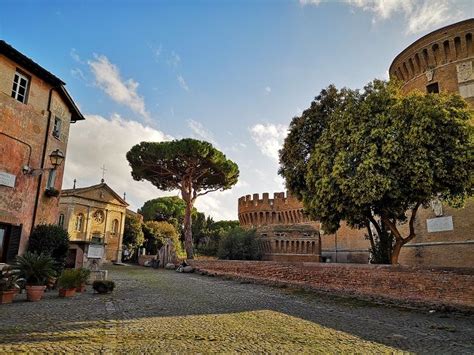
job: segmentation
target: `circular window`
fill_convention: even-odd
[[[93,217],[96,222],[100,224],[101,223],[104,221],[104,215],[103,211],[99,210],[98,209],[95,213],[94,211]]]

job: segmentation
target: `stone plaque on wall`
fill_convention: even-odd
[[[453,224],[452,216],[448,216],[444,217],[440,217],[429,219],[426,220],[428,233],[429,232],[436,232],[451,231],[454,229]]]
[[[14,188],[13,187],[15,186],[16,176],[5,172],[0,172],[0,185],[1,185]]]
[[[88,250],[87,257],[91,259],[102,259],[103,255],[104,255],[104,247],[103,245],[95,244],[90,244]]]
[[[459,64],[456,66],[457,70],[458,83],[463,83],[472,80],[474,80],[474,74],[473,70],[472,61],[469,61]]]

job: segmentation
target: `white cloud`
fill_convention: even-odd
[[[87,80],[84,74],[80,68],[72,68],[70,72],[73,77],[79,80],[81,80],[85,82],[87,82]]]
[[[178,82],[182,88],[186,91],[189,91],[190,90],[189,87],[186,82],[182,75],[178,75],[177,78]]]
[[[176,52],[172,51],[167,61],[169,65],[175,68],[180,64],[181,60],[181,58]]]
[[[267,86],[266,85],[265,89],[264,89],[266,94],[269,95],[270,94],[272,90],[271,87]]]
[[[96,85],[100,88],[111,98],[115,101],[128,107],[133,111],[139,114],[148,120],[150,117],[145,107],[144,98],[137,93],[139,83],[131,79],[124,81],[121,76],[118,67],[109,61],[107,57],[103,55],[95,55],[93,60],[87,61],[95,77]]]
[[[287,126],[280,124],[258,124],[250,128],[251,135],[254,141],[263,154],[277,161],[279,160],[278,152],[281,148],[284,140],[287,134]]]
[[[402,15],[407,22],[406,33],[411,34],[435,28],[443,23],[448,23],[461,18],[463,14],[453,0],[343,0],[343,2],[355,8],[359,8],[365,11],[373,13],[373,22],[389,19],[396,14]],[[318,5],[324,2],[320,0],[299,0],[300,4],[305,5]]]
[[[83,64],[85,64],[81,59],[75,48],[72,48],[70,52],[70,55],[72,59],[78,63]]]
[[[114,191],[122,196],[123,192],[127,192],[127,201],[131,204],[131,208],[135,210],[140,207],[146,200],[166,194],[160,191],[148,182],[135,182],[131,176],[131,170],[125,155],[132,146],[143,141],[162,141],[171,139],[171,137],[160,131],[135,121],[125,119],[115,114],[109,119],[96,115],[87,115],[85,121],[79,121],[71,126],[65,168],[64,188],[72,188],[73,180],[77,179],[77,187],[84,187],[99,183],[102,176],[101,168],[104,163],[107,170],[105,180]]]
[[[215,147],[219,147],[215,139],[213,134],[203,126],[200,122],[190,119],[188,121],[187,119],[187,124],[193,133],[193,137],[212,143]]]

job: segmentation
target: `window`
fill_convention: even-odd
[[[78,231],[82,232],[83,228],[84,219],[84,215],[81,213],[77,215],[76,219],[75,230]]]
[[[102,244],[103,242],[103,240],[100,234],[94,234],[91,239],[91,243],[94,244]]]
[[[64,218],[65,218],[64,214],[61,214],[59,215],[58,226],[63,227],[64,225]]]
[[[11,97],[23,103],[26,103],[29,79],[24,75],[23,75],[18,72],[16,72],[14,78],[12,92]]]
[[[117,219],[114,219],[112,222],[112,228],[111,232],[115,234],[118,233],[118,226],[119,224]]]
[[[60,118],[56,117],[55,118],[53,130],[53,133],[52,133],[54,137],[59,139],[60,137],[61,130],[61,126],[62,122]]]
[[[49,171],[49,174],[46,188],[49,190],[53,190],[55,185],[56,173],[56,169],[55,171],[54,169]]]
[[[434,83],[430,84],[426,86],[427,92],[428,93],[439,93],[439,87],[438,83]]]

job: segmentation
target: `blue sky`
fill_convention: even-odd
[[[437,0],[361,0],[327,1],[316,0],[230,1],[18,1],[2,0],[0,7],[0,37],[61,78],[87,118],[71,127],[64,186],[70,188],[75,177],[80,187],[96,183],[101,179],[101,165],[107,166],[106,181],[119,193],[127,192],[127,198],[134,210],[148,199],[167,194],[158,191],[148,183],[132,181],[124,155],[132,145],[141,141],[193,137],[210,141],[239,164],[241,172],[239,184],[232,190],[210,194],[198,201],[198,207],[218,219],[237,219],[237,198],[242,195],[283,190],[282,180],[277,177],[277,151],[286,134],[286,129],[292,117],[307,107],[320,90],[330,84],[358,88],[374,78],[385,78],[392,59],[409,44],[424,34],[444,25],[474,16],[472,1]]]

